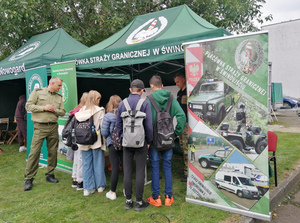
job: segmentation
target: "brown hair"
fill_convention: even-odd
[[[149,80],[149,84],[155,86],[153,87],[161,88],[162,86],[162,80],[160,76],[158,75],[153,75],[151,79]]]
[[[117,95],[112,95],[109,100],[109,101],[106,106],[106,111],[107,113],[110,112],[115,109],[118,108],[119,103],[123,100]],[[115,116],[116,114],[116,109],[114,112]]]
[[[92,109],[93,111],[94,106],[99,106],[99,102],[96,100],[101,99],[101,95],[98,91],[94,90],[90,90],[87,97],[86,104],[85,102],[86,109]]]
[[[176,79],[174,78],[178,77],[186,79],[185,76],[185,74],[183,73],[176,73],[173,79]]]

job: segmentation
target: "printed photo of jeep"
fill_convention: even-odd
[[[188,106],[190,110],[204,121],[208,121],[212,124],[220,124],[226,115],[230,110],[235,103],[234,97],[235,91],[222,81],[219,79],[207,79],[206,82],[202,83],[199,90],[198,94],[190,99],[188,103]]]
[[[200,165],[204,168],[211,168],[209,167],[213,166],[217,167],[220,166],[227,157],[232,151],[233,149],[227,146],[223,149],[219,149],[212,154],[206,154],[200,155],[198,161]]]

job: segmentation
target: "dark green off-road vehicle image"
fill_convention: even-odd
[[[224,149],[220,149],[216,151],[212,154],[208,154],[200,155],[198,161],[200,165],[204,168],[209,168],[212,166],[216,166],[216,167],[220,166],[220,165],[227,157],[232,151],[232,148],[225,147]]]
[[[204,121],[208,121],[212,124],[220,124],[223,119],[233,106],[235,102],[234,99],[234,95],[235,91],[222,81],[219,79],[207,79],[206,82],[202,83],[200,87],[199,94],[191,99],[188,103],[188,106],[190,110]]]

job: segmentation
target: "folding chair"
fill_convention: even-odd
[[[9,118],[0,118],[0,145],[5,144],[5,142],[7,137],[9,126]]]
[[[268,150],[269,152],[273,152],[273,155],[271,156],[269,156],[269,162],[272,161],[274,162],[274,169],[275,183],[276,188],[277,186],[277,174],[276,159],[275,152],[276,154],[277,142],[277,137],[276,133],[269,131],[268,132]]]
[[[15,130],[12,130],[8,131],[8,133],[10,137],[7,142],[8,146],[9,144],[10,146],[15,139],[18,143],[18,127],[17,125]]]

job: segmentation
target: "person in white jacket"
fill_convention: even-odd
[[[99,103],[101,98],[101,94],[98,91],[92,90],[88,93],[86,104],[75,114],[75,118],[79,121],[84,121],[88,119],[92,116],[94,121],[95,128],[98,134],[97,141],[92,145],[84,145],[78,144],[78,149],[82,150],[82,162],[83,166],[82,168],[83,180],[84,196],[88,196],[95,192],[95,184],[99,194],[105,190],[106,185],[105,166],[104,152],[106,149],[105,141],[104,143],[101,138],[100,130],[105,112],[105,110],[103,107],[99,107]]]

